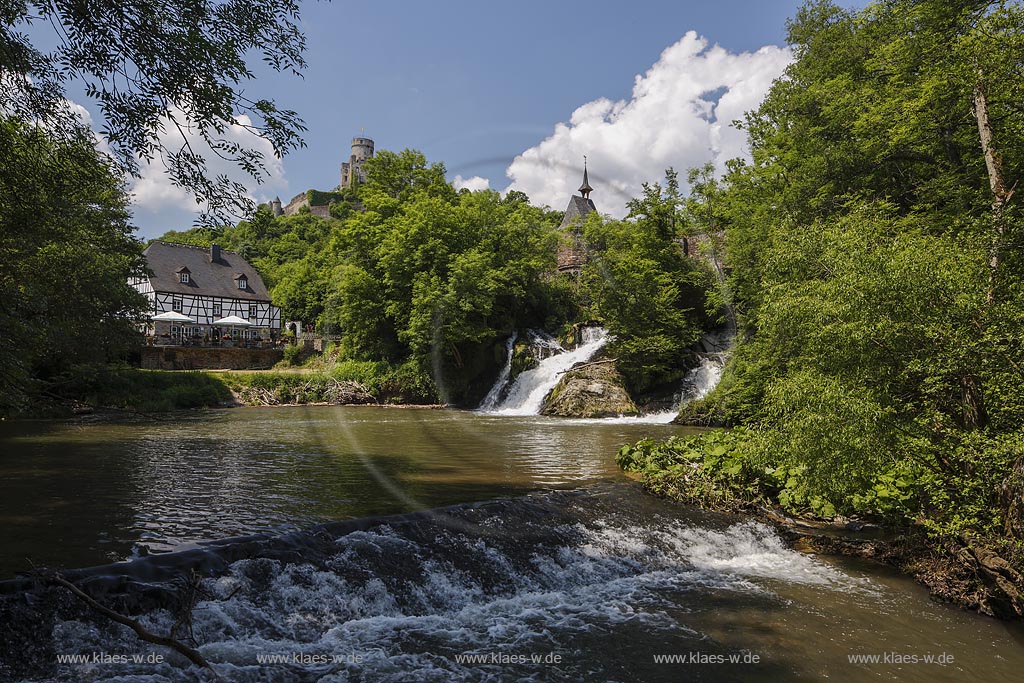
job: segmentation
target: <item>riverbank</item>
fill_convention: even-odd
[[[912,517],[910,503],[899,511],[887,501],[902,498],[904,503],[911,502],[910,483],[894,479],[871,490],[877,502],[859,514],[809,493],[799,467],[764,467],[751,456],[749,435],[741,427],[731,432],[717,431],[658,442],[648,438],[620,449],[616,459],[621,468],[638,479],[648,493],[703,509],[744,514],[774,526],[793,548],[807,552],[855,557],[883,562],[910,576],[927,588],[934,599],[998,618],[1020,620],[1024,614],[1024,549],[1018,540],[974,533],[941,534],[930,531],[920,516]]]
[[[100,412],[151,414],[180,410],[242,406],[301,405],[438,405],[443,403],[431,379],[409,365],[392,366],[385,363],[348,361],[321,368],[286,368],[256,371],[216,370],[174,371],[140,369],[122,365],[91,365],[75,366],[59,376],[36,381],[29,401],[7,417],[32,418],[49,418]]]

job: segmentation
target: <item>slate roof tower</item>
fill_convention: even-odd
[[[557,269],[559,273],[578,275],[587,258],[586,245],[582,235],[582,225],[588,214],[596,211],[596,206],[589,196],[593,189],[589,183],[588,171],[585,157],[583,181],[578,191],[580,194],[571,196],[559,229],[565,233],[557,251]]]

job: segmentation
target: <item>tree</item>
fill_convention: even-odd
[[[45,129],[6,119],[0,125],[0,237],[0,351],[0,411],[7,412],[27,399],[33,379],[52,377],[73,364],[118,358],[136,338],[133,328],[146,302],[128,283],[128,278],[142,275],[141,244],[132,237],[126,194],[114,169],[96,153],[89,139],[70,140],[51,137]]]
[[[1019,246],[1020,218],[1012,188],[1024,171],[1024,110],[1020,109],[1024,13],[1019,5],[984,1],[890,0],[853,13],[828,2],[809,2],[788,26],[796,59],[746,122],[753,163],[733,164],[714,203],[726,229],[728,280],[742,330],[734,354],[712,403],[725,422],[757,425],[762,466],[799,465],[817,494],[851,512],[898,471],[917,487],[919,508],[903,512],[926,520],[932,530],[958,538],[963,530],[991,534],[1003,527],[1023,530],[1020,507],[1012,504],[1024,486],[1020,426],[1024,418],[1024,393],[1019,389],[1024,358],[1024,264]]]
[[[256,78],[248,60],[257,54],[269,69],[298,74],[303,67],[304,38],[298,28],[298,3],[293,0],[105,0],[101,2],[57,2],[0,0],[0,109],[23,121],[37,121],[68,141],[79,135],[81,124],[65,99],[65,86],[73,79],[81,82],[88,96],[97,103],[103,118],[101,130],[122,173],[138,173],[138,160],[161,158],[173,182],[192,192],[212,219],[251,211],[244,187],[224,176],[210,177],[204,156],[189,143],[194,134],[216,154],[237,164],[258,181],[267,172],[261,153],[226,136],[230,126],[241,126],[271,142],[278,156],[301,145],[302,122],[294,111],[279,108],[271,99],[253,99],[241,85]],[[33,44],[25,27],[52,26],[57,48],[45,52]],[[164,144],[160,136],[167,131],[180,133],[178,141]]]
[[[704,314],[706,291],[711,283],[710,274],[693,259],[686,258],[675,236],[682,229],[681,210],[682,202],[676,171],[667,169],[665,187],[657,183],[644,183],[642,196],[629,202],[630,213],[627,221],[605,221],[598,216],[588,217],[584,227],[584,235],[592,254],[581,275],[581,283],[590,301],[593,314],[606,325],[615,338],[609,352],[619,359],[619,366],[633,391],[644,391],[679,380],[687,370],[687,349],[699,340],[707,321]]]
[[[453,202],[456,191],[445,179],[445,166],[441,163],[428,164],[426,158],[420,151],[406,149],[398,153],[383,149],[365,162],[363,168],[367,178],[360,194],[364,195],[379,192],[392,199],[402,202],[409,200],[418,191]]]

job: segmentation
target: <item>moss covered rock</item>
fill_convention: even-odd
[[[567,372],[555,386],[545,399],[541,414],[552,416],[588,418],[599,418],[621,416],[636,416],[639,412],[624,386],[623,378],[611,360],[599,362],[579,364]]]

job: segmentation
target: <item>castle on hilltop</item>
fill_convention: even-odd
[[[366,160],[373,157],[374,151],[374,140],[364,137],[354,137],[351,144],[351,155],[348,162],[341,163],[340,183],[339,187],[343,189],[350,188],[357,182],[365,182],[365,174],[362,166]]]
[[[374,141],[366,137],[354,137],[351,142],[351,154],[347,162],[342,162],[340,168],[340,183],[335,190],[342,190],[350,188],[366,179],[363,165],[366,160],[372,158],[374,154]],[[326,218],[330,216],[329,204],[311,204],[310,197],[313,192],[307,191],[297,195],[291,199],[287,205],[282,205],[280,198],[276,197],[266,205],[274,216],[290,216],[296,214],[304,207],[308,207],[310,212],[314,215]]]

